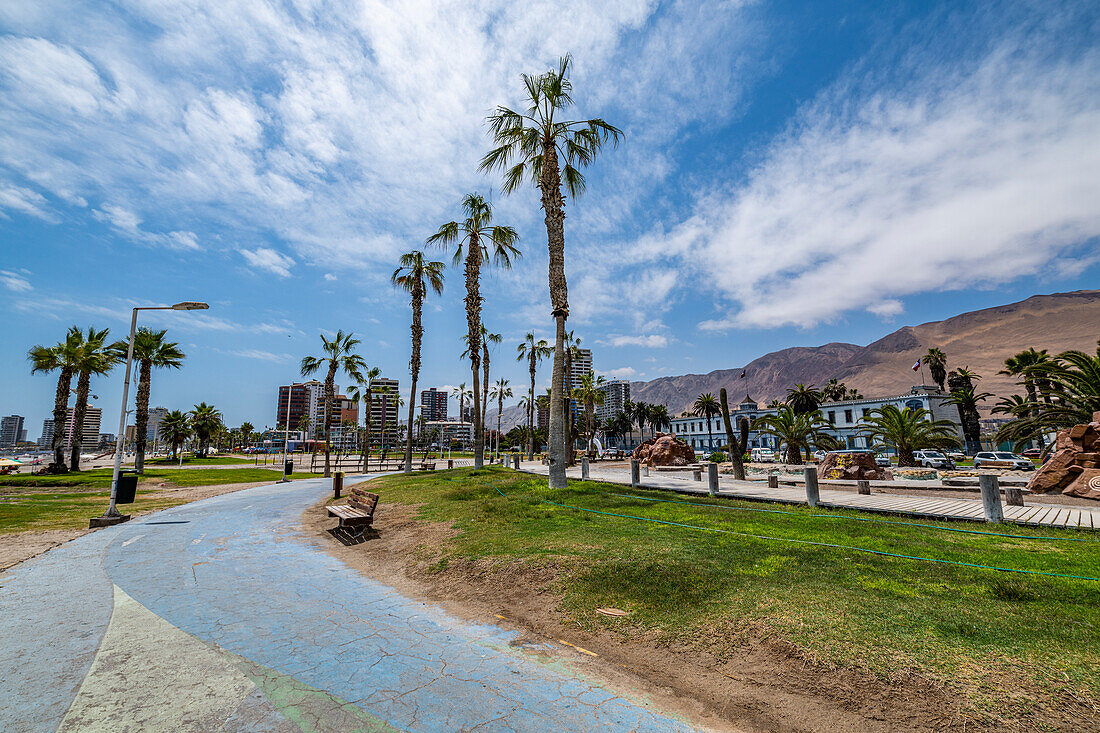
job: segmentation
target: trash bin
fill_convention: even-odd
[[[290,476],[293,472],[293,460],[286,460],[284,464],[284,471],[285,475]]]
[[[122,470],[119,474],[116,491],[116,504],[125,504],[134,503],[138,478],[138,472],[135,470]]]

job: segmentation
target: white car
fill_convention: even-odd
[[[1029,459],[1011,452],[1001,451],[994,452],[988,451],[974,454],[974,469],[984,468],[1004,468],[1012,470],[1023,470],[1027,471],[1036,469],[1034,463]]]
[[[941,452],[936,450],[919,450],[914,452],[914,457],[920,467],[949,470],[954,470],[957,464]]]
[[[750,462],[775,462],[775,455],[771,448],[752,448],[750,455]]]

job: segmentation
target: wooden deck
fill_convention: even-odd
[[[939,520],[985,521],[981,500],[881,494],[861,495],[853,492],[820,488],[819,506],[895,514]],[[1100,530],[1100,508],[1035,504],[1019,507],[1002,504],[1005,522],[1031,526]],[[719,495],[725,497],[788,504],[807,504],[804,488],[783,487],[772,489],[759,482],[740,481],[723,477],[719,481]],[[706,480],[699,482],[683,478],[652,474],[640,478],[640,488],[666,490],[695,495],[708,495]],[[592,468],[589,479],[630,486],[629,471]],[[546,475],[547,467],[535,462],[522,462],[520,470]],[[579,479],[581,471],[577,468],[568,470],[569,477]]]

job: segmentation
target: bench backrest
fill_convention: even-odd
[[[348,502],[352,505],[372,515],[373,515],[379,499],[379,495],[356,488],[352,488],[350,492]]]

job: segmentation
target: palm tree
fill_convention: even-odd
[[[812,444],[820,436],[826,434],[831,426],[817,411],[798,413],[789,405],[780,405],[776,414],[759,416],[752,424],[753,429],[775,437],[786,446],[786,462],[797,466],[803,463],[803,449],[808,456]]]
[[[1030,348],[1004,360],[1005,368],[998,372],[1003,375],[1022,377],[1022,382],[1026,392],[1028,401],[1032,403],[1038,403],[1038,374],[1049,368],[1052,364],[1052,360],[1046,349],[1040,350]]]
[[[945,388],[944,384],[947,376],[946,365],[946,354],[939,348],[933,347],[928,349],[927,353],[923,357],[924,364],[928,366],[930,374],[933,380],[942,392]]]
[[[198,443],[198,457],[205,458],[211,441],[222,424],[222,413],[213,405],[209,405],[201,401],[190,413],[190,424]]]
[[[172,448],[172,455],[173,461],[177,456],[180,448],[191,434],[191,425],[189,416],[180,410],[172,410],[165,415],[160,424],[160,430]]]
[[[980,425],[978,408],[981,402],[993,396],[993,394],[988,392],[976,393],[972,387],[953,390],[948,397],[943,400],[943,404],[952,404],[956,406],[959,412],[967,451],[972,454],[980,449]]]
[[[605,402],[606,392],[598,388],[606,381],[604,377],[595,375],[591,373],[586,373],[580,379],[578,385],[571,390],[571,397],[584,405],[586,426],[586,451],[591,451],[592,443],[595,433],[595,408]]]
[[[530,375],[530,391],[527,403],[528,431],[529,440],[528,447],[528,460],[533,460],[534,448],[535,382],[538,362],[550,355],[551,350],[544,338],[536,340],[534,334],[529,332],[525,335],[525,340],[517,346],[517,361],[527,361]]]
[[[499,458],[499,444],[500,436],[503,400],[512,397],[513,393],[508,380],[500,377],[494,385],[492,392],[492,396],[498,400],[497,430],[497,445],[494,454],[494,458]]]
[[[381,370],[376,367],[370,367],[348,389],[348,397],[358,405],[361,401],[364,405],[364,433],[362,449],[363,468],[366,472],[370,441],[372,395],[371,382],[381,376]]]
[[[143,472],[148,426],[148,411],[151,383],[151,372],[153,368],[171,368],[180,369],[185,356],[177,343],[165,340],[166,330],[155,331],[142,326],[135,334],[133,358],[138,361],[139,373],[139,380],[136,398],[135,423],[135,468],[139,473]]]
[[[250,442],[252,434],[254,431],[254,426],[249,422],[245,422],[240,425],[239,431],[242,441],[246,444]]]
[[[401,255],[400,266],[392,273],[391,280],[392,284],[408,292],[411,298],[412,318],[411,331],[412,347],[410,363],[411,385],[410,391],[408,424],[412,428],[414,417],[417,383],[421,364],[421,348],[423,333],[423,328],[421,324],[423,300],[429,289],[439,295],[443,292],[445,263],[434,261],[426,261],[422,252],[414,251]],[[409,429],[406,436],[405,473],[412,473],[412,439],[413,431]]]
[[[638,425],[640,434],[639,438],[639,442],[644,442],[644,427],[650,421],[652,406],[642,401],[633,402],[633,409],[632,416],[634,420]]]
[[[502,334],[489,332],[482,324],[481,340],[483,353],[482,356],[482,369],[483,373],[481,413],[483,422],[487,411],[487,407],[490,389],[490,344],[495,345],[502,343],[503,338]]]
[[[625,442],[629,433],[633,430],[633,420],[624,409],[616,414],[612,421],[607,425],[605,429],[608,434],[617,436]]]
[[[55,395],[55,403],[53,411],[54,429],[51,446],[53,452],[54,460],[51,466],[51,471],[62,472],[68,469],[65,464],[63,451],[69,394],[71,390],[72,377],[77,364],[80,345],[83,340],[80,330],[74,326],[69,328],[65,340],[49,347],[38,345],[31,348],[28,353],[32,373],[41,372],[47,373],[57,371],[59,375]]]
[[[794,387],[787,390],[786,404],[790,406],[794,413],[798,415],[805,414],[817,411],[823,399],[823,394],[812,385],[808,386],[802,383],[797,383]]]
[[[934,420],[931,412],[923,408],[901,408],[889,404],[873,409],[860,420],[862,433],[878,447],[891,446],[898,453],[899,467],[916,465],[914,450],[957,447],[959,443],[953,422],[946,420]]]
[[[745,480],[744,461],[743,456],[747,447],[748,437],[748,418],[741,418],[740,435],[735,435],[733,427],[731,423],[726,388],[720,388],[720,408],[723,419],[723,426],[726,432],[728,449],[735,479]]]
[[[831,402],[840,401],[844,399],[847,392],[847,388],[845,384],[839,381],[835,378],[831,378],[820,390],[823,402]]]
[[[549,282],[552,310],[556,325],[550,412],[550,441],[549,486],[563,489],[567,484],[565,458],[566,437],[563,418],[562,389],[564,373],[564,343],[569,307],[565,272],[564,199],[561,189],[563,183],[573,200],[585,190],[585,178],[579,169],[588,166],[607,141],[618,144],[623,132],[601,119],[571,120],[556,117],[573,104],[569,74],[571,57],[560,58],[558,69],[537,76],[523,75],[526,109],[522,114],[501,105],[489,119],[491,132],[497,147],[486,154],[480,164],[481,171],[502,170],[505,174],[504,191],[510,195],[528,178],[540,190],[548,241],[549,265]]]
[[[323,428],[325,437],[325,465],[324,474],[326,478],[331,476],[330,453],[330,417],[334,398],[336,374],[341,370],[354,380],[361,381],[361,375],[366,366],[362,357],[355,353],[355,349],[361,342],[350,332],[346,334],[340,329],[331,341],[323,334],[319,335],[322,341],[322,357],[306,356],[301,360],[300,371],[302,376],[309,376],[315,373],[323,366],[328,367],[324,383],[324,395],[325,403]]]
[[[670,420],[666,405],[648,405],[648,421],[655,436],[662,428],[670,427]]]
[[[512,260],[521,255],[516,245],[520,237],[512,226],[492,225],[492,205],[477,193],[470,193],[462,200],[465,218],[462,222],[452,221],[441,226],[437,233],[428,238],[427,244],[440,246],[455,245],[453,264],[457,265],[465,259],[467,343],[473,378],[472,391],[474,441],[474,468],[481,468],[483,464],[484,435],[479,382],[482,356],[481,335],[481,317],[480,272],[483,261],[493,260],[494,264],[505,269],[511,269]]]
[[[466,400],[472,395],[471,390],[468,389],[466,383],[462,382],[460,385],[452,390],[452,397],[458,398],[460,403],[460,409],[458,414],[459,422],[464,422],[464,408]]]
[[[703,417],[706,421],[708,432],[708,447],[713,451],[712,419],[722,411],[718,401],[715,398],[712,393],[705,393],[699,395],[693,404],[691,414],[697,417]]]
[[[75,371],[78,376],[71,435],[70,470],[79,471],[84,422],[90,389],[90,380],[93,375],[100,376],[109,373],[122,358],[128,345],[122,342],[108,344],[106,340],[110,329],[97,330],[91,326],[79,347]]]

